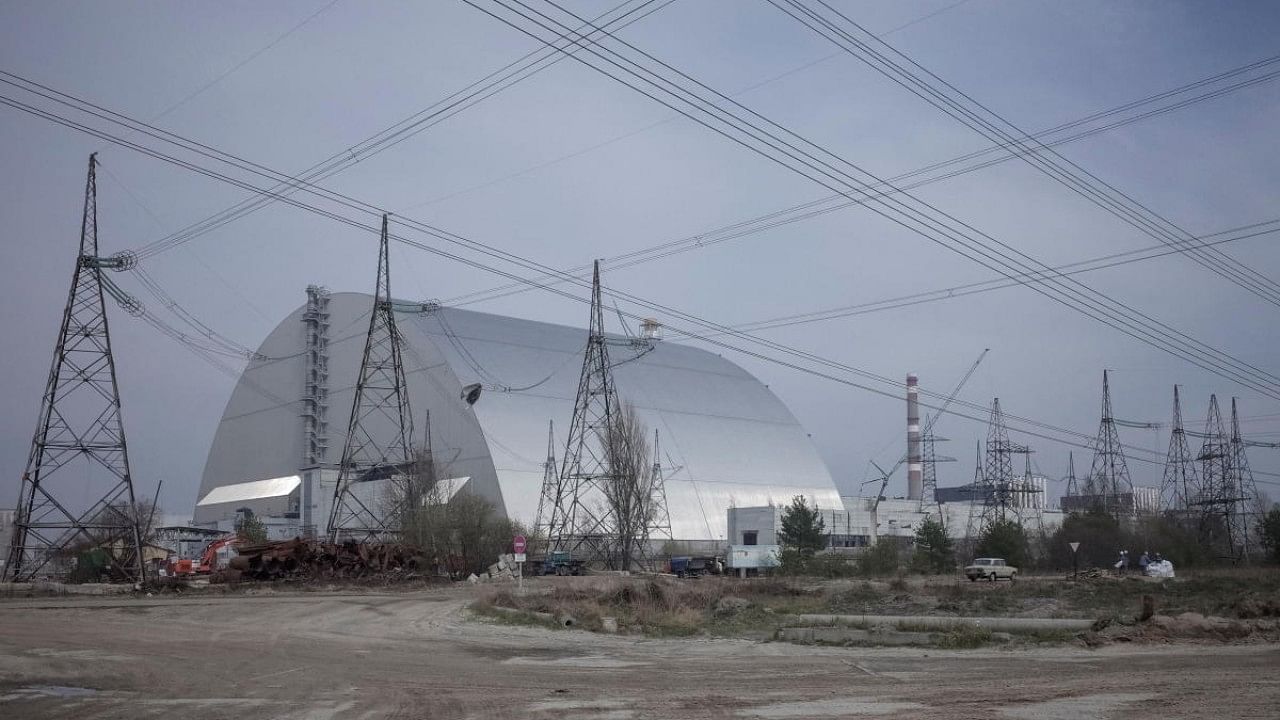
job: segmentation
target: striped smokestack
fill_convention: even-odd
[[[907,498],[911,500],[923,500],[923,470],[921,450],[921,432],[918,401],[918,380],[916,374],[907,374]]]

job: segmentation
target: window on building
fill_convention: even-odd
[[[743,545],[754,546],[758,544],[758,531],[745,531],[742,533],[743,539]]]

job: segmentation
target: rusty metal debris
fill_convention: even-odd
[[[298,539],[238,546],[238,555],[230,560],[227,568],[215,574],[214,582],[236,582],[242,580],[285,580],[378,579],[391,580],[417,575],[419,568],[426,568],[427,561],[410,547],[396,544],[360,544],[352,542],[337,544]]]

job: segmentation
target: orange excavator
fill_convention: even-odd
[[[238,543],[238,538],[233,533],[213,541],[205,548],[198,562],[191,559],[181,559],[170,563],[170,571],[173,576],[207,575],[226,567],[230,558],[235,556],[235,548]]]

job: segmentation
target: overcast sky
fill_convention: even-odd
[[[295,173],[383,129],[539,47],[534,40],[461,2],[11,2],[0,4],[0,68],[275,169]],[[552,266],[567,267],[698,234],[831,193],[573,61],[565,61],[322,183],[356,198]],[[1028,131],[1044,129],[1280,53],[1280,6],[1263,2],[859,1],[834,4],[919,63]],[[1021,287],[763,332],[760,336],[895,379],[917,371],[923,387],[946,392],[985,347],[992,349],[961,397],[983,405],[998,395],[1007,412],[1087,433],[1097,431],[1102,368],[1111,368],[1117,417],[1167,423],[1173,383],[1182,384],[1188,420],[1202,420],[1210,393],[1240,397],[1245,431],[1260,440],[1280,441],[1280,403],[1149,347]],[[100,238],[104,253],[143,246],[246,197],[245,191],[0,106],[0,330],[5,338],[0,393],[0,506],[13,505],[24,466],[74,261],[87,155],[98,149]],[[620,32],[620,36],[779,123],[884,177],[987,147],[984,138],[883,78],[762,0],[679,0]],[[851,208],[605,275],[607,285],[719,322],[734,324],[950,287],[993,277],[990,272],[860,208]],[[1280,82],[1270,81],[1063,146],[1060,153],[1195,234],[1275,219],[1280,188]],[[145,270],[194,316],[244,345],[256,346],[316,282],[335,290],[369,290],[376,258],[375,236],[279,203],[145,261]],[[188,514],[214,430],[234,381],[177,343],[111,306],[114,339],[137,491],[148,497],[163,478],[162,506]],[[919,188],[918,196],[1023,252],[1055,265],[1151,246],[1155,242],[1027,165],[1013,161]],[[1275,307],[1179,255],[1091,272],[1080,279],[1188,335],[1267,371],[1280,367]],[[869,460],[892,464],[903,451],[904,402],[724,350],[782,397],[809,432],[845,493],[871,477]],[[397,296],[447,299],[501,284],[503,279],[402,245],[392,251]],[[469,306],[476,309],[580,326],[584,306],[541,291]],[[940,467],[941,485],[967,483],[983,424],[946,417],[936,428],[960,462]],[[1231,256],[1271,278],[1280,278],[1278,236],[1266,235],[1221,246]],[[1054,478],[1065,475],[1068,446],[1014,434],[1034,446],[1037,469]],[[1261,489],[1277,497],[1280,450],[1257,449],[1250,455]],[[1124,441],[1164,455],[1166,431],[1123,429]],[[1159,466],[1130,460],[1135,484],[1159,484]],[[116,278],[160,316],[177,323],[126,273]],[[576,2],[569,7],[597,14],[616,4]],[[1089,465],[1088,452],[1076,449],[1077,471]]]

